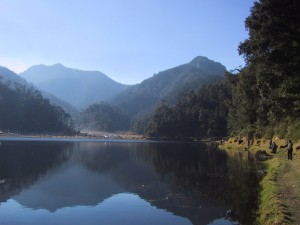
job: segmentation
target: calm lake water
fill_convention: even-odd
[[[181,225],[252,224],[255,218],[254,213],[256,205],[258,180],[255,171],[255,165],[251,156],[246,152],[229,155],[213,146],[197,143],[125,142],[115,141],[85,142],[73,141],[6,141],[0,141],[0,225],[28,224],[32,225],[75,224],[131,225]],[[234,214],[230,217],[226,217],[226,213],[230,208]]]

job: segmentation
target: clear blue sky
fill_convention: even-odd
[[[158,72],[190,61],[197,56],[205,56],[224,65],[229,70],[244,65],[244,60],[237,52],[238,44],[248,37],[244,24],[245,19],[250,13],[250,8],[253,4],[254,0],[0,0],[0,65],[5,66],[18,73],[33,65],[42,64],[49,65],[60,63],[68,67],[86,70],[99,70],[118,82],[129,84],[138,83]]]

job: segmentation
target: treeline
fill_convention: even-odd
[[[145,121],[140,123],[146,126],[145,133],[151,136],[184,137],[220,137],[226,135],[238,135],[252,137],[265,137],[269,138],[275,135],[281,137],[296,139],[300,139],[300,28],[299,24],[300,16],[298,9],[300,9],[300,2],[292,0],[285,1],[277,0],[262,0],[254,2],[250,16],[245,20],[245,25],[249,32],[249,38],[240,44],[239,53],[244,56],[247,65],[240,70],[231,73],[227,73],[223,82],[207,86],[196,93],[191,93],[179,99],[174,107],[163,104]]]
[[[226,83],[224,81],[217,84],[211,84],[201,89],[196,93],[193,91],[190,93],[181,97],[177,102],[175,106],[171,107],[163,103],[160,107],[158,107],[148,122],[144,131],[147,135],[157,137],[175,137],[179,138],[190,137],[221,137],[226,135],[227,131],[226,120],[228,114],[228,110],[226,103],[230,97],[230,93]]]
[[[28,133],[51,133],[70,134],[75,132],[72,117],[61,108],[62,107],[51,105],[48,99],[43,98],[40,92],[31,87],[17,83],[3,82],[0,75],[0,130],[5,131]]]

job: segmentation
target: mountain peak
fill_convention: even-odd
[[[197,56],[193,59],[191,60],[193,61],[189,62],[193,64],[194,63],[202,63],[210,61],[213,61],[204,56]]]
[[[65,66],[60,63],[57,63],[49,67],[56,67],[61,68],[65,68]]]
[[[39,88],[71,104],[79,109],[93,103],[110,99],[123,90],[128,87],[113,80],[104,74],[98,71],[85,71],[66,67],[59,63],[50,66],[40,65],[30,67],[29,69],[20,74],[23,77],[34,84]]]
[[[221,63],[211,60],[206,57],[202,56],[198,56],[194,58],[189,64],[199,69],[203,70],[203,72],[210,73],[222,73],[226,71],[226,67],[221,64]]]

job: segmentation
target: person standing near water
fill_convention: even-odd
[[[292,140],[289,140],[287,145],[288,159],[289,161],[289,159],[292,160],[293,146],[292,142],[290,141]]]
[[[275,141],[272,141],[271,148],[271,152],[275,154],[276,154],[277,149],[277,145],[276,145]]]

